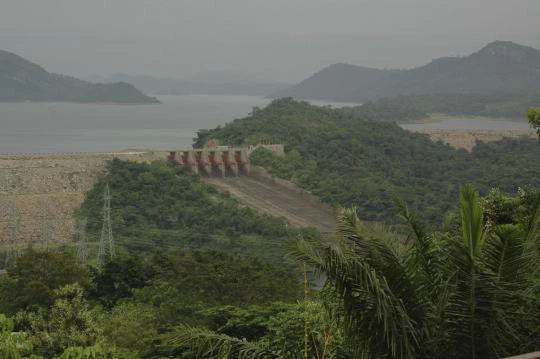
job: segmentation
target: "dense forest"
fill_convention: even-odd
[[[406,241],[387,227],[359,222],[354,208],[341,210],[335,244],[329,245],[305,233],[289,251],[290,258],[327,277],[323,290],[313,289],[293,275],[249,256],[232,255],[210,250],[130,250],[124,244],[122,254],[108,259],[103,266],[86,265],[69,252],[39,252],[28,248],[0,279],[0,318],[0,355],[4,359],[137,358],[318,358],[493,358],[535,350],[540,334],[538,270],[540,215],[540,194],[533,191],[522,191],[511,197],[494,189],[483,199],[468,185],[461,189],[459,210],[451,214],[452,219],[444,232],[430,232],[403,202],[396,204],[403,221],[411,226]],[[153,205],[168,203],[165,186],[152,195],[164,194]],[[123,208],[129,201],[117,196],[114,208]],[[145,195],[143,187],[132,191],[136,195]],[[150,165],[142,165],[146,173],[151,172]],[[134,168],[125,163],[123,171]],[[184,208],[176,208],[179,218]]]
[[[167,344],[164,334],[172,331],[178,325],[198,325],[227,334],[276,343],[290,340],[288,330],[296,330],[293,345],[302,342],[296,315],[305,315],[297,302],[303,295],[298,262],[285,258],[298,236],[319,237],[314,229],[293,229],[285,225],[285,220],[265,216],[242,206],[229,196],[208,186],[197,176],[180,168],[174,163],[156,162],[149,164],[113,160],[105,174],[88,194],[76,217],[85,219],[86,243],[77,236],[74,246],[65,246],[50,252],[42,252],[29,248],[7,268],[7,275],[0,275],[0,358],[27,358],[31,353],[46,358],[125,358],[162,358],[191,357],[188,349]],[[107,184],[110,190],[112,226],[116,250],[114,259],[108,255],[101,268],[96,261],[98,239],[102,224],[104,188]],[[321,303],[313,303],[312,312],[321,310]],[[286,327],[281,327],[281,321],[288,322]],[[322,311],[313,320],[320,320]]]
[[[298,102],[291,99],[276,100],[264,109],[254,109],[251,115],[215,129],[200,131],[195,146],[201,146],[214,137],[224,144],[254,144],[264,141],[283,141],[287,153],[285,157],[277,157],[262,149],[253,154],[252,163],[263,166],[280,177],[289,179],[335,206],[346,206],[357,205],[359,216],[365,220],[391,222],[394,213],[393,198],[399,197],[421,212],[422,216],[433,226],[440,226],[444,214],[455,207],[459,188],[464,183],[472,183],[485,195],[493,186],[508,192],[516,192],[519,187],[538,187],[540,183],[540,148],[534,140],[506,140],[490,143],[478,143],[472,153],[462,150],[456,150],[441,142],[434,143],[425,135],[411,133],[392,123],[378,121],[377,113],[368,107],[365,113],[361,110],[353,115],[343,111],[313,106],[305,102]],[[399,119],[400,108],[390,108],[382,114]],[[402,118],[410,117],[411,113],[405,108]]]

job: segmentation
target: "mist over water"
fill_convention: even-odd
[[[163,96],[159,98],[164,104],[158,105],[111,105],[56,103],[0,103],[0,153],[32,153],[87,152],[115,151],[126,149],[174,149],[191,148],[196,132],[200,129],[210,129],[238,118],[246,117],[253,107],[264,107],[272,100],[254,96],[230,96],[198,95],[196,96]],[[316,101],[316,105],[325,105],[342,106],[343,104]]]

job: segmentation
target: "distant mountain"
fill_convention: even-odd
[[[271,97],[289,97],[311,99],[354,102],[364,102],[381,98],[408,95],[445,94],[499,94],[540,92],[540,50],[510,42],[497,41],[489,44],[480,50],[466,57],[449,57],[437,59],[424,66],[408,70],[382,70],[346,64],[335,64],[323,69],[304,81],[285,90],[274,93]]]
[[[277,91],[287,88],[290,84],[266,81],[251,77],[244,74],[216,71],[212,71],[199,74],[191,78],[181,79],[165,78],[141,75],[116,74],[103,79],[104,82],[115,82],[120,81],[132,83],[138,88],[148,93],[159,95],[195,95],[199,94],[214,95],[244,95],[267,96]]]
[[[0,101],[7,102],[25,101],[58,102],[86,102],[129,103],[160,103],[157,99],[147,96],[131,85],[126,83],[104,84],[95,84],[72,77],[50,73],[41,67],[15,54],[0,49]]]

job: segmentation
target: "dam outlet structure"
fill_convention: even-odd
[[[185,168],[203,176],[217,177],[249,175],[251,166],[250,161],[250,156],[252,152],[259,148],[265,148],[279,156],[284,156],[284,148],[283,144],[259,144],[254,146],[242,147],[219,146],[207,147],[200,149],[178,150],[170,150],[167,159],[176,162]]]
[[[198,149],[190,150],[170,151],[167,159],[176,162],[187,169],[204,176],[228,176],[249,175],[250,167],[250,159],[246,148],[229,148],[217,149]]]

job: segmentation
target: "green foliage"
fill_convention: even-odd
[[[154,276],[153,269],[146,261],[143,257],[136,255],[127,256],[118,256],[111,260],[107,261],[101,270],[92,269],[92,284],[89,290],[89,298],[97,300],[105,307],[109,309],[116,305],[119,300],[132,297],[134,289],[141,288],[147,285],[150,279]]]
[[[17,332],[12,336],[1,337],[6,343],[15,338],[26,338],[30,351],[48,358],[57,355],[91,355],[100,348],[108,348],[106,352],[112,358],[152,358],[170,354],[157,346],[160,333],[180,324],[208,325],[213,328],[221,327],[225,316],[227,325],[232,332],[243,333],[254,338],[259,338],[268,332],[266,325],[262,330],[254,317],[250,324],[247,313],[250,307],[255,313],[263,311],[261,322],[289,305],[283,304],[273,306],[274,302],[293,303],[301,294],[301,287],[297,279],[289,273],[275,268],[255,258],[245,258],[212,251],[199,252],[189,252],[179,256],[157,253],[151,256],[120,256],[105,264],[101,271],[92,270],[85,298],[82,288],[77,284],[70,284],[51,291],[51,304],[29,305],[32,310],[20,311],[14,315]],[[16,273],[25,273],[35,265],[25,260],[18,263]],[[13,283],[12,272],[5,275],[5,283]],[[271,307],[268,311],[256,305]],[[236,308],[224,311],[218,308]],[[221,317],[215,315],[219,310]]]
[[[59,356],[55,359],[136,359],[139,357],[135,354],[127,350],[120,350],[112,349],[105,347],[101,345],[96,345],[88,347],[69,347]]]
[[[259,257],[277,265],[289,265],[282,258],[300,231],[287,227],[284,220],[260,214],[255,211],[240,205],[236,200],[206,184],[197,176],[186,171],[172,163],[156,162],[149,164],[113,160],[109,165],[107,174],[89,191],[78,215],[88,218],[88,236],[96,239],[101,228],[103,188],[107,182],[110,186],[112,198],[111,202],[112,210],[113,230],[116,242],[128,250],[138,252],[149,252],[161,249],[175,253],[179,253],[193,249],[208,248]]]
[[[19,332],[14,332],[14,325],[13,321],[2,314],[0,314],[0,358],[5,359],[40,359],[36,356],[32,356],[32,351],[33,349],[32,344],[25,333]]]
[[[86,283],[88,279],[88,274],[85,268],[79,265],[71,254],[50,252],[27,251],[22,256],[18,257],[15,266],[8,269],[8,276],[0,277],[0,311],[12,314],[21,309],[45,308],[53,302],[55,290],[67,284],[78,282],[82,284]]]
[[[170,346],[177,347],[186,347],[192,350],[196,358],[219,358],[242,359],[279,359],[287,357],[278,352],[254,343],[249,342],[244,339],[240,339],[222,334],[216,333],[204,328],[198,328],[184,325],[177,328],[176,332],[166,337],[166,341]]]
[[[416,218],[406,207],[401,206],[402,215],[411,225],[411,234],[405,244],[392,232],[359,222],[354,209],[343,210],[339,222],[339,233],[343,241],[337,246],[300,241],[295,257],[308,263],[327,277],[326,289],[339,298],[347,337],[359,356],[370,358],[492,358],[530,351],[539,345],[538,336],[540,324],[535,314],[540,304],[537,259],[540,254],[537,246],[540,217],[540,197],[536,198],[530,210],[528,223],[512,225],[484,225],[482,203],[471,187],[467,186],[462,189],[461,206],[462,234],[457,236],[426,232]]]
[[[515,141],[509,139],[491,143],[478,143],[472,153],[454,149],[440,142],[434,143],[427,136],[408,132],[391,123],[376,122],[379,116],[377,112],[351,116],[344,111],[317,107],[304,102],[297,102],[290,99],[281,99],[273,102],[266,108],[219,128],[199,132],[195,146],[200,146],[212,138],[218,139],[221,143],[234,145],[258,143],[261,139],[276,138],[283,139],[287,153],[286,157],[277,157],[261,149],[253,153],[252,164],[263,166],[275,175],[292,181],[315,194],[328,203],[338,206],[358,205],[358,209],[363,219],[377,221],[390,221],[394,214],[393,197],[398,196],[415,208],[421,209],[421,217],[431,225],[439,226],[444,214],[455,207],[461,183],[471,183],[484,195],[493,187],[498,187],[505,192],[515,192],[519,186],[540,186],[540,147],[531,140]]]
[[[528,119],[529,123],[534,130],[535,128],[539,137],[539,142],[540,140],[540,109],[536,108],[530,108],[528,112]]]
[[[298,298],[301,289],[297,280],[289,274],[281,270],[276,269],[256,259],[248,258],[232,257],[223,253],[215,252],[194,252],[182,256],[174,257],[156,256],[154,261],[159,263],[159,273],[148,286],[135,291],[135,297],[137,301],[156,307],[159,323],[163,326],[176,325],[180,320],[199,324],[202,316],[197,312],[208,308],[225,305],[244,306],[257,304],[263,305],[278,301],[290,302]]]
[[[132,355],[136,354],[140,355],[149,353],[153,347],[154,343],[158,337],[158,326],[155,309],[150,306],[130,301],[126,301],[117,305],[109,312],[102,313],[99,319],[99,324],[103,331],[103,335],[105,342],[109,343],[111,347],[122,348],[128,348],[132,351]]]
[[[67,285],[54,291],[55,300],[52,306],[48,309],[37,312],[19,312],[15,317],[16,323],[18,328],[25,331],[31,335],[31,339],[34,345],[36,352],[45,356],[49,356],[62,353],[65,348],[76,346],[90,346],[95,344],[100,335],[100,330],[95,320],[95,316],[89,309],[88,304],[83,297],[83,290],[78,284]]]

